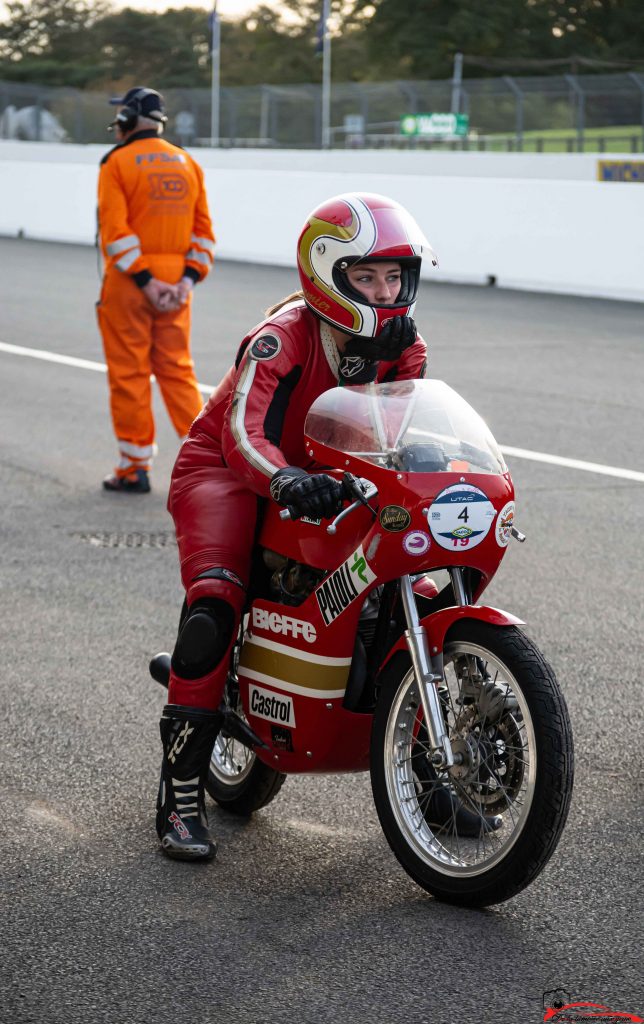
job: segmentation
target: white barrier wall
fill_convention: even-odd
[[[405,204],[419,221],[439,256],[440,270],[425,274],[442,281],[484,283],[493,278],[502,287],[644,301],[644,188],[635,185],[594,181],[598,156],[578,155],[333,151],[324,153],[245,150],[197,150],[193,153],[203,166],[218,243],[218,258],[292,266],[295,239],[309,210],[332,194],[355,190],[385,193]],[[94,240],[97,165],[105,147],[0,142],[0,234],[89,244]],[[631,156],[610,155],[610,159],[632,160]]]

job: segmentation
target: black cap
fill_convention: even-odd
[[[112,97],[109,101],[110,105],[127,106],[139,116],[146,117],[162,122],[167,121],[163,96],[155,90],[140,86],[136,86],[128,90],[123,97]]]

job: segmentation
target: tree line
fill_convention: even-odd
[[[626,70],[644,67],[644,23],[641,0],[332,0],[333,78],[337,81],[389,81],[401,79],[443,79],[451,76],[455,52],[464,53],[466,75],[539,74],[564,70]],[[113,89],[136,82],[152,83],[159,89],[209,86],[211,37],[208,11],[199,6],[154,13],[133,8],[115,9],[108,0],[8,0],[0,25],[0,79],[93,89]],[[274,4],[262,3],[242,19],[221,21],[221,83],[226,86],[320,82],[322,73],[320,34],[321,0],[282,0]]]

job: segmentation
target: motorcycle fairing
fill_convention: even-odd
[[[278,687],[285,692],[325,700],[343,697],[351,663],[351,656],[343,657],[324,656],[279,642],[256,631],[246,635],[240,656],[238,671],[249,679],[270,687]]]
[[[371,526],[372,516],[368,510],[361,508],[342,524],[342,529],[331,541],[326,529],[330,520],[315,520],[305,517],[300,518],[295,525],[291,520],[281,520],[279,516],[280,508],[274,502],[268,502],[265,509],[258,539],[259,546],[274,550],[287,557],[315,568],[325,570],[333,570],[355,550]],[[331,476],[341,477],[341,472],[324,468]],[[329,564],[329,555],[332,548],[332,564]]]
[[[427,513],[435,496],[445,487],[459,483],[462,478],[459,474],[442,473],[439,487],[431,474],[397,474],[379,467],[368,467],[379,488],[378,500],[374,504],[379,510],[394,505],[408,514],[410,523],[404,531],[393,532],[382,526],[379,517],[374,519],[368,509],[360,508],[341,523],[332,538],[326,531],[326,520],[319,526],[280,520],[278,506],[268,505],[258,544],[294,560],[333,573],[361,546],[371,569],[377,574],[381,583],[407,573],[431,572],[454,565],[476,569],[481,574],[482,582],[477,595],[488,585],[498,568],[507,548],[500,546],[496,538],[495,522],[499,512],[515,497],[511,481],[507,476],[468,475],[467,482],[485,490],[485,494],[497,513],[484,540],[472,549],[462,540],[455,538],[451,551],[441,547],[431,536]],[[420,549],[409,544],[410,534],[426,538],[426,543]],[[356,463],[352,471],[365,472],[365,463]]]
[[[268,765],[290,773],[363,771],[368,769],[371,716],[348,711],[343,704],[351,664],[362,600],[353,600],[327,627],[314,591],[300,606],[292,607],[257,598],[253,603],[241,650],[237,672],[243,708],[251,727],[270,749],[257,751],[257,756]],[[280,746],[274,743],[274,727],[280,728]]]
[[[323,468],[338,477],[346,470],[372,481],[378,490],[369,508],[358,506],[328,534],[326,522],[280,520],[278,506],[268,503],[259,536],[258,546],[325,574],[323,578],[299,604],[286,605],[262,598],[253,602],[250,628],[243,641],[238,671],[242,704],[251,727],[270,749],[256,753],[264,762],[285,772],[350,771],[367,769],[372,714],[349,710],[344,703],[363,603],[373,588],[407,575],[415,576],[457,566],[471,574],[471,598],[478,601],[506,553],[506,538],[496,534],[499,514],[515,498],[511,478],[492,441],[481,440],[479,448],[487,446],[490,464],[486,469],[473,458],[452,458],[437,472],[425,444],[423,461],[408,460],[399,470],[367,459],[354,446],[341,450],[342,421],[336,417],[340,434],[319,430],[306,433],[306,448],[311,470]],[[450,625],[466,616],[502,625],[514,625],[520,621],[500,611],[477,605],[436,609],[422,620],[439,657]],[[432,505],[437,500],[449,509],[447,528],[451,531],[447,546],[438,542],[432,532]],[[396,651],[408,649],[402,636],[387,655],[384,665]],[[478,500],[484,529],[482,534],[472,502]],[[279,747],[272,740],[273,729],[281,730]],[[380,513],[395,507],[394,521]],[[332,389],[331,406],[336,407],[338,389]],[[428,390],[422,382],[412,382],[412,389]],[[399,409],[405,424],[407,415],[404,403]]]

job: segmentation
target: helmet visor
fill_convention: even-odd
[[[373,258],[384,259],[388,257],[392,259],[417,256],[422,256],[428,253],[431,259],[433,255],[429,242],[412,216],[403,207],[383,207],[372,212],[376,224],[377,235],[371,248],[364,254],[363,258],[368,255]]]

